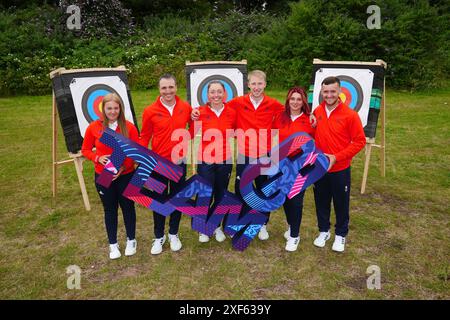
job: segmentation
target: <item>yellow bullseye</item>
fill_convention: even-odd
[[[102,112],[103,106],[103,100],[99,103],[99,107],[98,107],[100,112]]]
[[[340,93],[339,98],[340,96],[341,101],[344,102],[346,101],[346,95],[344,93]]]

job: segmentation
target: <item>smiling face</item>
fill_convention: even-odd
[[[297,115],[301,113],[302,112],[303,100],[301,94],[297,92],[294,92],[291,96],[289,100],[289,104],[290,110],[291,115]]]
[[[336,105],[338,102],[338,100],[340,92],[340,87],[338,83],[336,82],[337,83],[332,83],[327,85],[325,84],[322,85],[321,92],[324,101],[325,101],[326,105],[331,107]]]
[[[222,85],[218,83],[213,83],[209,86],[208,93],[208,100],[210,103],[212,107],[216,107],[220,108],[223,104],[224,94],[225,94],[224,89]]]
[[[171,79],[162,78],[159,83],[159,91],[162,98],[163,102],[169,105],[173,105],[175,102],[175,98],[177,91],[177,87],[175,81]]]
[[[105,112],[106,118],[107,118],[109,122],[113,122],[117,121],[120,115],[120,106],[117,102],[113,101],[107,101],[103,106]]]
[[[261,77],[254,75],[250,77],[248,82],[248,86],[250,90],[250,93],[254,99],[260,99],[263,95],[266,84],[265,80]]]

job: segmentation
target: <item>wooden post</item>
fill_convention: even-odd
[[[386,145],[385,136],[385,129],[386,113],[385,100],[386,96],[385,92],[386,92],[385,84],[385,80],[384,78],[383,89],[383,95],[381,109],[382,107],[381,114],[382,117],[381,122],[382,129],[381,132],[381,152],[380,159],[381,163],[380,168],[382,178],[383,177],[385,177],[385,160],[386,162],[385,155],[385,149]]]
[[[190,156],[192,163],[192,175],[195,175],[196,173],[196,165],[195,167],[196,158],[194,153],[195,151],[195,133],[191,140],[191,158]]]
[[[87,192],[83,175],[83,166],[82,161],[83,163],[84,159],[80,153],[76,154],[69,153],[70,157],[72,157],[74,162],[80,187],[86,211],[90,211],[91,209],[90,204]]]
[[[52,130],[53,134],[52,145],[52,191],[53,197],[56,197],[57,183],[57,124],[56,126],[57,118],[57,114],[56,101],[55,94],[53,91],[52,106]]]
[[[365,148],[365,156],[364,167],[362,183],[361,188],[361,194],[364,194],[366,186],[368,176],[368,172],[370,163],[371,150],[373,145],[374,145],[374,138],[370,139],[367,139],[367,142]]]

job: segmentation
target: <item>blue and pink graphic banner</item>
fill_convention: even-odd
[[[139,165],[123,195],[141,205],[162,215],[167,216],[177,210],[193,218],[192,229],[212,237],[215,229],[225,220],[224,232],[232,237],[233,248],[242,251],[246,249],[257,234],[266,220],[266,216],[261,212],[267,212],[275,210],[282,206],[285,200],[293,197],[321,178],[327,171],[329,163],[328,158],[321,152],[315,148],[314,140],[308,135],[302,132],[296,133],[271,150],[270,157],[258,159],[248,165],[241,176],[240,189],[243,200],[231,192],[226,191],[224,196],[220,203],[211,206],[213,192],[212,187],[208,182],[198,175],[194,175],[184,182],[177,193],[166,196],[162,195],[167,185],[157,179],[161,176],[178,183],[183,175],[182,167],[174,164],[156,153],[142,146],[107,128],[99,140],[113,149],[110,159],[111,163],[103,171],[97,179],[97,183],[109,188],[115,172],[114,168],[120,168],[126,157],[133,159]],[[262,174],[269,177],[261,189],[255,187],[254,180]]]

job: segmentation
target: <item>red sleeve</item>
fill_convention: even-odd
[[[93,127],[95,124],[95,122],[92,122],[88,127],[86,130],[81,150],[83,156],[88,159],[94,162],[95,164],[97,161],[97,157],[96,153],[91,150],[95,147],[95,137],[93,134]]]
[[[340,161],[348,159],[352,159],[361,149],[363,149],[366,143],[366,139],[362,124],[358,114],[354,112],[350,120],[349,129],[351,133],[351,143],[344,149],[336,154],[335,153],[336,161]]]
[[[144,110],[143,117],[141,134],[139,139],[139,143],[143,146],[148,148],[148,146],[153,134],[153,126],[151,122],[151,115],[149,109],[148,110],[149,106]]]
[[[317,128],[311,127],[310,132],[311,137],[314,139],[315,139],[315,135],[316,129]]]
[[[275,107],[275,116],[277,116],[284,112],[285,110],[285,106],[278,101],[279,100],[274,99]]]
[[[236,97],[231,100],[227,102],[227,105],[234,110],[236,110],[238,103],[238,98],[240,97]]]
[[[282,125],[283,115],[283,113],[277,113],[272,123],[272,129],[281,129]]]

